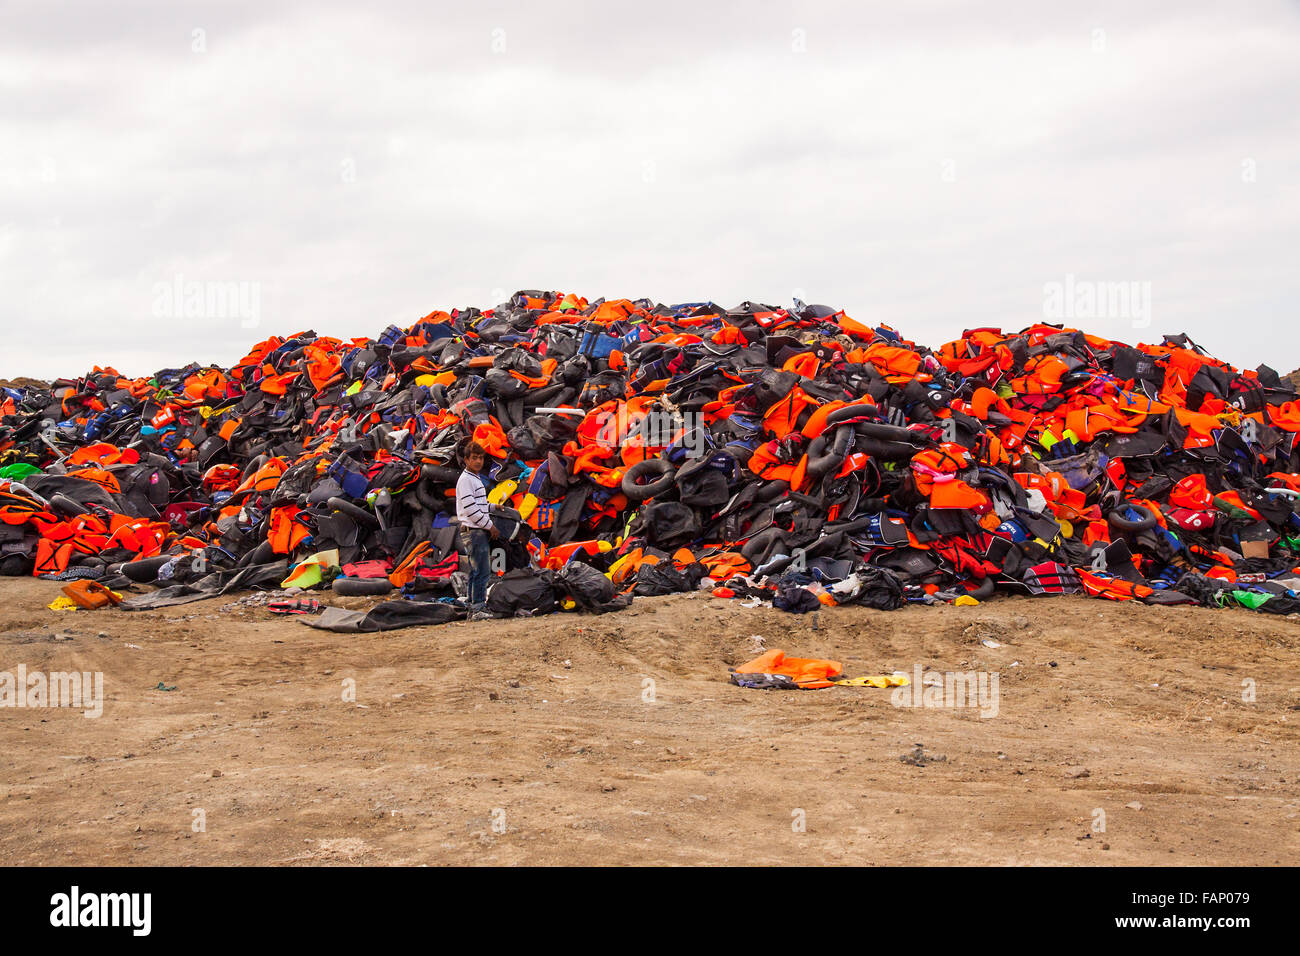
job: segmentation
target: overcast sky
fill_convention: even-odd
[[[1044,319],[1049,283],[1149,282],[1150,303],[1072,324],[1132,343],[1180,330],[1238,365],[1300,366],[1295,304],[1300,293],[1300,6],[1282,2],[949,3],[773,2],[541,3],[115,2],[0,2],[0,375],[72,376],[104,363],[133,375],[192,361],[230,363],[263,337],[311,328],[328,335],[375,335],[389,323],[408,324],[437,307],[490,306],[521,287],[677,301],[825,302],[936,347],[971,326],[1018,328]],[[219,301],[222,289],[241,289],[244,300]]]

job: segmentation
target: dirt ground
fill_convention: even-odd
[[[0,864],[206,864],[1158,864],[1297,865],[1300,856],[1300,621],[1247,612],[1117,605],[1088,599],[1002,599],[974,608],[828,609],[814,619],[695,594],[640,600],[621,614],[464,623],[362,636],[322,632],[258,609],[222,610],[224,598],[153,612],[46,610],[59,585],[31,579],[0,579],[0,671],[103,671],[105,700],[98,720],[69,709],[0,708]],[[742,689],[727,683],[728,668],[766,649],[840,660],[851,675],[932,669],[999,673],[998,715],[982,719],[976,709],[895,707],[888,689],[853,687],[796,692]],[[372,599],[336,599],[355,608]]]

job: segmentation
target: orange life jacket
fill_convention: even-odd
[[[1152,588],[1117,577],[1102,576],[1082,569],[1076,569],[1081,582],[1086,592],[1091,596],[1117,601],[1123,601],[1144,598],[1154,593]]]
[[[839,661],[787,657],[782,650],[770,650],[764,654],[735,668],[735,674],[774,674],[789,677],[800,689],[815,689],[833,686],[833,682],[828,678],[842,676],[843,666]]]
[[[270,518],[270,529],[268,533],[268,540],[271,544],[273,552],[279,554],[290,554],[311,533],[304,524],[295,520],[301,509],[289,504],[271,509]]]

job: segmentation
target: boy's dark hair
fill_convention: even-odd
[[[486,457],[486,451],[477,441],[470,441],[465,447],[463,455],[465,460],[474,455],[482,455]]]

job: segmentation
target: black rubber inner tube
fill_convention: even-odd
[[[51,507],[61,514],[70,517],[74,517],[88,513],[89,509],[65,494],[58,493],[52,496],[49,500]]]
[[[393,590],[393,586],[387,578],[352,578],[339,576],[335,578],[332,584],[333,591],[342,596],[366,596],[387,594]]]
[[[266,464],[269,459],[265,454],[260,454],[249,461],[241,476],[241,483],[251,477]]]
[[[673,465],[664,459],[650,458],[634,464],[624,475],[621,482],[621,488],[631,501],[640,501],[666,492],[674,486],[676,474]],[[658,479],[642,484],[639,480],[648,475],[658,475]]]
[[[445,510],[447,499],[434,491],[430,482],[422,478],[414,484],[414,498],[423,507],[431,511],[438,511]]]
[[[236,567],[241,568],[267,563],[274,558],[274,550],[269,540],[264,540],[247,553],[237,562]]]
[[[855,442],[854,448],[855,452],[861,452],[879,460],[890,461],[910,460],[917,452],[917,447],[909,443],[893,441],[887,441],[869,437],[860,436]]]
[[[161,567],[171,560],[171,556],[157,556],[124,563],[119,572],[134,583],[151,583],[157,579],[158,572]]]
[[[824,531],[828,533],[844,532],[850,534],[864,529],[870,526],[874,515],[868,515],[841,523],[829,523],[824,526]]]
[[[923,446],[928,443],[928,438],[904,427],[891,425],[880,422],[858,422],[853,429],[860,435],[865,438],[877,439],[884,442],[902,442],[917,446]]]
[[[433,482],[448,485],[453,485],[458,481],[460,473],[457,469],[449,466],[426,464],[421,467],[421,475]]]
[[[1125,532],[1137,532],[1152,529],[1158,522],[1156,516],[1149,508],[1132,502],[1123,502],[1119,507],[1111,511],[1107,516],[1107,521],[1112,527]],[[1130,509],[1139,513],[1139,519],[1131,519],[1124,517],[1122,512]]]
[[[995,590],[995,579],[991,576],[986,576],[974,590],[967,589],[967,595],[977,600],[984,600],[992,596]]]
[[[842,422],[856,421],[865,417],[878,420],[880,416],[879,410],[874,406],[859,404],[842,407],[828,414],[825,421],[825,429],[827,430]]]
[[[837,552],[843,543],[845,536],[844,530],[835,530],[827,533],[820,537],[805,548],[805,556],[810,557],[816,557],[832,555]]]
[[[566,386],[562,381],[542,388],[529,391],[525,396],[525,408],[532,414],[531,410],[540,407],[546,407],[565,390]]]
[[[776,527],[770,527],[756,534],[743,544],[741,548],[741,554],[755,569],[765,563],[778,544],[784,545],[784,530]]]
[[[379,527],[380,523],[374,515],[359,506],[338,497],[331,497],[326,502],[329,507],[340,512],[369,527],[374,528]]]
[[[808,451],[808,464],[805,472],[815,479],[839,467],[843,462],[847,454],[850,441],[853,435],[853,429],[846,427],[839,427],[832,434],[829,429],[813,440]]]

